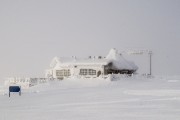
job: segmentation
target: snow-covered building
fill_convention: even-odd
[[[50,64],[50,69],[46,70],[46,76],[47,78],[51,78],[62,79],[70,77],[79,77],[94,78],[110,74],[133,74],[139,68],[132,62],[128,61],[125,59],[124,59],[122,55],[118,53],[119,52],[115,49],[111,49],[108,55],[105,57],[97,56],[99,57],[90,57],[85,59],[81,59],[76,57],[66,58],[61,57],[59,58],[57,57],[53,58],[52,62]]]

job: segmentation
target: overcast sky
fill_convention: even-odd
[[[153,51],[153,75],[180,75],[180,1],[178,0],[0,0],[0,54],[1,58],[0,63],[0,77],[2,78],[10,76],[33,76],[31,77],[39,76],[43,76],[44,72],[44,69],[47,69],[52,58],[56,56],[72,56],[83,57],[101,55],[105,56],[111,48],[115,48],[119,50],[140,49],[149,49]],[[139,60],[140,63],[148,60],[144,58]],[[139,56],[133,56],[137,58]]]

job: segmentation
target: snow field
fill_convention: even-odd
[[[161,77],[149,78],[133,76],[132,78],[128,77],[122,77],[115,81],[105,80],[73,80],[71,79],[67,80],[50,82],[45,84],[38,85],[22,91],[22,95],[21,97],[17,94],[13,94],[10,98],[6,95],[0,95],[1,102],[0,105],[0,120],[8,120],[12,119],[17,120],[53,120],[118,120],[179,120],[180,118],[180,81],[180,77],[172,78]]]

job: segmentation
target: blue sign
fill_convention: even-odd
[[[19,95],[21,95],[21,87],[19,86],[9,86],[9,98],[10,96],[10,92],[19,92]]]

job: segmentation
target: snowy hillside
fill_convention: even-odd
[[[131,78],[127,77],[123,77],[115,81],[105,80],[84,80],[73,80],[71,79],[58,82],[51,82],[32,87],[29,89],[22,91],[22,96],[18,96],[18,94],[13,94],[9,99],[8,95],[3,95],[1,92],[0,99],[0,119],[3,120],[64,120],[180,120],[180,77],[161,77],[149,78],[134,76]]]

